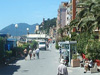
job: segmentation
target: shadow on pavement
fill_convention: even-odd
[[[17,71],[20,67],[20,65],[15,66],[17,65],[13,65],[19,60],[23,60],[24,58],[23,56],[22,58],[18,58],[12,62],[11,61],[10,65],[6,65],[2,64],[0,66],[0,75],[13,75],[13,73]]]
[[[13,75],[13,73],[17,71],[20,67],[21,66],[12,65],[8,65],[6,66],[0,67],[0,75]]]

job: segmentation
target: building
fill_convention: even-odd
[[[59,6],[57,18],[56,25],[56,32],[57,32],[59,28],[63,28],[68,26],[69,28],[69,23],[70,25],[72,15],[70,13],[70,6],[68,2],[62,2]],[[65,36],[67,36],[69,31],[66,31],[62,34]],[[60,34],[56,33],[57,34],[56,37],[58,37],[59,35]],[[56,39],[57,39],[58,38],[56,38]]]
[[[60,28],[62,28],[67,25],[69,25],[70,21],[70,16],[69,12],[70,10],[68,4],[68,2],[62,2],[59,6],[57,20],[57,30]]]
[[[36,25],[35,33],[38,34],[40,33],[39,29],[39,25]]]
[[[45,34],[28,34],[30,35],[26,35],[26,42],[30,42],[34,40],[37,41],[43,41],[48,39],[48,36]]]
[[[51,39],[52,38],[55,39],[56,37],[56,27],[50,27],[49,31],[49,35]]]

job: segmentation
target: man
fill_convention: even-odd
[[[56,75],[68,75],[67,67],[64,65],[65,61],[64,63],[64,59],[61,59],[60,63],[61,63],[58,67],[58,74]]]
[[[36,51],[37,58],[39,59],[39,48],[37,48]]]

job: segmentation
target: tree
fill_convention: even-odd
[[[87,48],[86,53],[87,57],[93,60],[100,59],[100,42],[96,41],[89,41],[87,45]]]
[[[81,11],[76,15],[76,19],[75,19],[72,21],[71,21],[70,25],[72,29],[75,25],[77,28],[77,29],[81,29],[80,33],[77,36],[76,40],[78,41],[77,45],[77,49],[80,54],[82,53],[86,54],[88,58],[90,58],[94,60],[97,58],[98,59],[100,58],[99,53],[100,55],[99,49],[100,45],[99,45],[100,43],[97,42],[95,38],[95,36],[96,36],[98,35],[94,35],[94,31],[97,27],[100,28],[100,13],[99,15],[100,11],[100,0],[88,0],[84,1],[85,2],[79,4],[78,6],[82,7],[82,11]],[[92,40],[92,42],[89,41]]]
[[[44,25],[43,23],[40,24],[41,28],[40,26],[40,31],[44,32],[48,34],[49,34],[49,30],[51,26],[52,28],[54,26],[55,28],[56,24],[56,18],[52,18],[54,19],[48,19],[44,21]]]
[[[0,60],[4,57],[5,53],[5,48],[4,50],[5,44],[5,38],[4,40],[1,36],[0,38]]]
[[[30,45],[32,49],[36,49],[38,44],[36,41],[32,41],[32,43]]]

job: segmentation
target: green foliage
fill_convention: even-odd
[[[90,37],[88,33],[81,33],[81,34],[77,36],[77,49],[78,53],[82,54],[83,52],[85,55],[86,46]]]
[[[30,45],[32,49],[32,50],[37,48],[38,42],[34,41],[32,41],[32,43]]]
[[[59,49],[59,46],[57,41],[55,47],[57,49]]]
[[[44,21],[44,25],[39,29],[43,32],[45,31],[48,35],[49,33],[49,31],[50,27],[54,27],[52,26],[56,27],[56,18],[52,18],[54,19],[48,19]],[[43,23],[39,24],[42,25],[42,24]]]
[[[73,28],[75,25],[79,30],[80,28],[80,32],[79,35],[77,35],[73,33],[71,39],[73,40],[77,40],[77,49],[78,53],[81,53],[79,54],[83,53],[89,58],[93,60],[98,59],[100,59],[100,43],[96,40],[99,39],[98,34],[94,33],[94,31],[97,27],[100,28],[100,13],[99,15],[100,11],[100,0],[84,0],[86,1],[81,0],[82,3],[80,3],[79,2],[78,7],[83,7],[83,9],[77,14],[75,19],[72,21],[71,20],[70,27],[71,28]]]
[[[72,59],[77,59],[77,54],[73,54],[72,57]]]
[[[93,60],[98,59],[100,59],[100,42],[96,41],[89,41],[87,46],[87,50],[86,53],[87,57]]]
[[[29,45],[31,44],[27,43],[25,44],[23,44],[22,48],[25,49],[29,50]]]
[[[71,35],[71,40],[74,41],[77,39],[77,35],[76,32],[72,32]]]
[[[21,47],[14,47],[12,50],[12,56],[16,57],[21,55],[22,53],[23,55],[23,50],[25,50]]]
[[[1,36],[0,38],[0,59],[3,57],[5,52],[4,51],[5,39],[4,40]]]
[[[12,51],[5,51],[5,57],[7,58],[11,58],[12,54]]]

